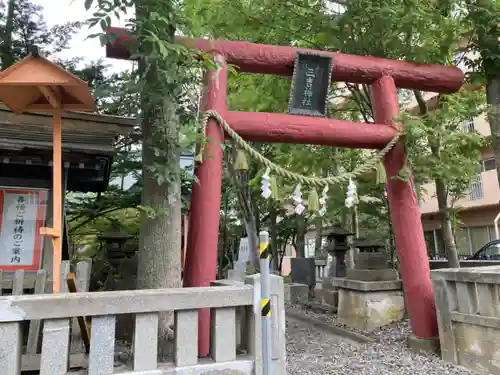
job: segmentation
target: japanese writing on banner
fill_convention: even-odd
[[[1,225],[0,230],[0,268],[12,267],[28,269],[39,265],[41,253],[41,236],[39,232],[41,225],[42,227],[45,211],[45,200],[40,196],[40,192],[27,190],[9,190],[0,190],[2,201]]]

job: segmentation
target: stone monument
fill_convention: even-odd
[[[338,225],[334,225],[333,227],[326,229],[322,232],[322,236],[327,238],[327,248],[329,261],[327,265],[328,269],[327,276],[323,278],[321,291],[317,294],[320,296],[322,303],[336,307],[338,303],[338,291],[333,282],[334,278],[339,277],[345,277],[346,271],[346,265],[345,258],[346,252],[350,250],[350,247],[348,243],[348,238],[354,234]]]
[[[350,327],[362,330],[372,330],[403,319],[405,314],[405,301],[402,289],[402,283],[396,270],[388,268],[386,255],[381,251],[384,245],[375,241],[365,240],[357,240],[354,244],[360,251],[356,257],[354,269],[348,269],[344,278],[333,278],[333,285],[338,288],[339,297],[338,304],[338,317],[340,322]]]
[[[306,303],[313,294],[316,283],[315,258],[291,258],[291,279],[292,283],[285,285],[285,300],[292,303]]]
[[[249,244],[248,237],[242,237],[240,241],[237,260],[234,264],[233,269],[228,270],[228,279],[231,280],[244,282],[246,275],[246,270],[248,263],[250,259],[250,249]]]

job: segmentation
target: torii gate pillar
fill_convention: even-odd
[[[206,129],[206,136],[209,140],[203,152],[203,163],[196,165],[195,174],[198,181],[193,184],[190,209],[188,238],[186,258],[184,270],[184,287],[192,287],[209,286],[216,278],[218,239],[221,196],[222,166],[222,145],[224,141],[224,135],[219,125],[213,120],[209,120]],[[227,92],[228,70],[223,57],[217,54],[214,59],[218,65],[217,70],[207,72],[206,77],[207,85],[202,104],[202,111],[215,110],[220,113],[227,112]],[[206,309],[198,311],[199,346],[198,351],[201,357],[207,356],[209,352],[210,334],[210,310]]]
[[[387,174],[387,192],[390,208],[391,220],[394,233],[396,247],[400,263],[400,268],[412,330],[417,338],[432,339],[438,336],[438,331],[435,304],[430,276],[430,271],[426,245],[424,238],[419,206],[412,176],[409,182],[394,178],[403,166],[406,158],[404,144],[401,140],[385,157],[384,164]],[[374,122],[399,127],[393,120],[399,113],[399,107],[396,86],[392,77],[384,76],[371,85],[371,101],[374,111]]]

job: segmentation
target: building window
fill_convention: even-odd
[[[471,180],[470,185],[470,193],[469,195],[471,200],[479,200],[484,198],[483,186],[482,182],[482,178],[481,174],[478,174]]]
[[[465,257],[471,255],[471,246],[469,232],[468,228],[455,228],[454,232],[455,242],[457,248],[457,252],[459,255],[463,255]]]
[[[463,132],[473,133],[475,130],[474,122],[473,118],[468,118],[464,120],[463,120],[460,125]]]
[[[424,237],[427,247],[428,256],[432,259],[441,259],[446,257],[443,237],[441,228],[436,230],[424,231]]]
[[[437,250],[435,240],[434,231],[432,230],[430,231],[425,231],[424,234],[424,238],[426,243],[427,251],[429,258],[434,259],[436,259],[437,255]]]
[[[486,226],[480,226],[478,227],[471,227],[469,228],[471,247],[472,253],[475,253],[490,241],[489,228]]]
[[[496,169],[496,162],[494,158],[490,158],[483,161],[483,171],[487,171]]]
[[[474,254],[490,241],[496,239],[495,231],[493,226],[479,226],[477,227],[460,227],[454,229],[454,237],[459,259],[464,259]],[[437,229],[424,232],[424,236],[426,243],[429,257],[435,259],[446,259],[446,255],[444,249],[444,243],[441,229]]]

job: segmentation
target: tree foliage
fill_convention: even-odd
[[[173,92],[178,101],[178,149],[190,149],[199,138],[196,124],[200,69],[212,66],[209,57],[186,49],[171,41],[171,30],[166,26],[174,24],[179,33],[189,36],[246,40],[259,43],[297,46],[323,50],[408,60],[424,63],[453,64],[464,35],[472,35],[472,47],[495,58],[495,47],[478,43],[481,30],[490,30],[495,18],[492,8],[471,10],[467,2],[456,0],[438,1],[352,0],[342,6],[333,1],[306,2],[302,1],[188,0],[182,2],[148,1],[157,11],[151,12],[142,24],[132,17],[133,1],[100,1],[89,23],[104,30],[111,24],[111,17],[130,17],[129,27],[136,34],[142,26],[145,32],[138,55],[152,59],[177,57],[183,60],[182,72],[175,72],[168,67],[158,73],[166,94]],[[463,91],[455,95],[439,96],[439,104],[422,114],[418,110],[418,95],[428,98],[429,94],[400,90],[401,106],[411,103],[417,110],[403,113],[401,119],[407,130],[406,139],[410,165],[419,184],[439,179],[445,182],[447,195],[453,203],[467,191],[470,179],[477,171],[479,152],[488,142],[477,134],[462,132],[461,122],[484,109],[484,98],[482,92]],[[241,233],[243,205],[249,203],[253,207],[256,229],[277,226],[276,247],[283,249],[285,243],[296,242],[297,221],[290,211],[289,197],[294,188],[293,183],[278,179],[280,198],[273,203],[260,198],[260,177],[263,172],[262,166],[252,161],[244,176],[224,175],[222,200],[229,202],[223,214],[231,224],[231,233],[221,232],[227,240],[234,233]],[[70,210],[75,234],[92,231],[94,226],[101,229],[131,208],[152,213],[140,203],[142,180],[140,149],[142,134],[139,128],[131,136],[119,140],[113,176],[132,174],[137,178],[136,188],[129,191],[114,189],[98,197],[92,196],[70,202]],[[295,172],[324,177],[351,170],[366,159],[367,154],[362,151],[303,145],[271,144],[253,144],[259,151],[279,164]],[[122,116],[140,115],[141,93],[146,82],[134,71],[111,75],[107,73],[105,64],[97,62],[82,68],[77,59],[66,64],[91,83],[102,112]],[[230,80],[229,103],[231,109],[249,111],[286,112],[290,81],[282,77],[233,73]],[[355,121],[372,122],[373,117],[369,97],[369,85],[333,84],[330,90],[329,116]],[[358,180],[360,194],[375,198],[360,205],[361,231],[363,236],[387,237],[389,221],[383,187],[369,177]],[[167,183],[181,172],[177,165],[166,163],[170,143],[161,144],[167,134],[159,126],[160,135],[154,149],[154,159],[147,167],[154,175],[158,184]],[[350,214],[343,204],[346,186],[335,186],[330,189],[328,210],[323,225],[337,221],[350,226]],[[477,73],[469,75],[472,80],[485,75],[480,59],[466,62]],[[188,204],[190,180],[187,176],[184,180],[185,208]],[[231,164],[232,145],[225,145],[225,159]],[[433,140],[438,140],[438,154],[432,152]],[[306,226],[312,229],[314,221],[306,216]],[[233,253],[234,246],[228,246],[222,252]],[[103,43],[107,39],[102,33],[98,33]],[[271,213],[277,210],[274,224]],[[243,201],[236,197],[243,191]]]
[[[188,18],[193,19],[191,33],[212,37],[282,45],[292,45],[322,50],[407,60],[423,63],[454,64],[457,50],[463,38],[471,29],[470,14],[458,1],[351,0],[342,7],[328,1],[320,2],[216,1],[189,0],[184,3]],[[482,93],[461,92],[455,95],[441,96],[439,107],[423,116],[402,115],[407,131],[408,164],[414,169],[417,182],[424,183],[438,179],[445,182],[447,198],[456,200],[468,190],[470,180],[477,172],[480,150],[487,143],[480,135],[462,132],[461,122],[484,110]],[[351,170],[366,158],[366,153],[355,150],[334,150],[324,147],[301,145],[258,145],[275,162],[293,171],[316,176],[326,176],[339,173],[339,169]],[[230,107],[236,110],[285,112],[290,82],[281,77],[240,74],[231,81],[229,101]],[[330,114],[335,117],[358,121],[372,122],[373,117],[369,96],[370,89],[368,85],[337,84],[332,86]],[[378,203],[364,204],[362,210],[369,208],[370,215],[361,214],[364,218],[361,227],[364,235],[375,235],[363,229],[368,217],[388,218],[383,190],[372,181],[361,181],[360,191],[364,194],[378,198]],[[328,220],[340,221],[346,214],[342,204],[346,187],[339,186],[331,189]],[[401,105],[413,102],[414,107],[419,108],[412,92],[400,90]],[[284,181],[278,181],[284,198],[294,189]],[[253,203],[264,208],[258,195],[258,184],[254,184]],[[378,219],[379,233],[386,233],[387,220]],[[437,152],[432,153],[431,142],[438,139]],[[252,165],[248,175],[257,174],[259,166]],[[220,16],[220,14],[232,14],[230,18]]]

